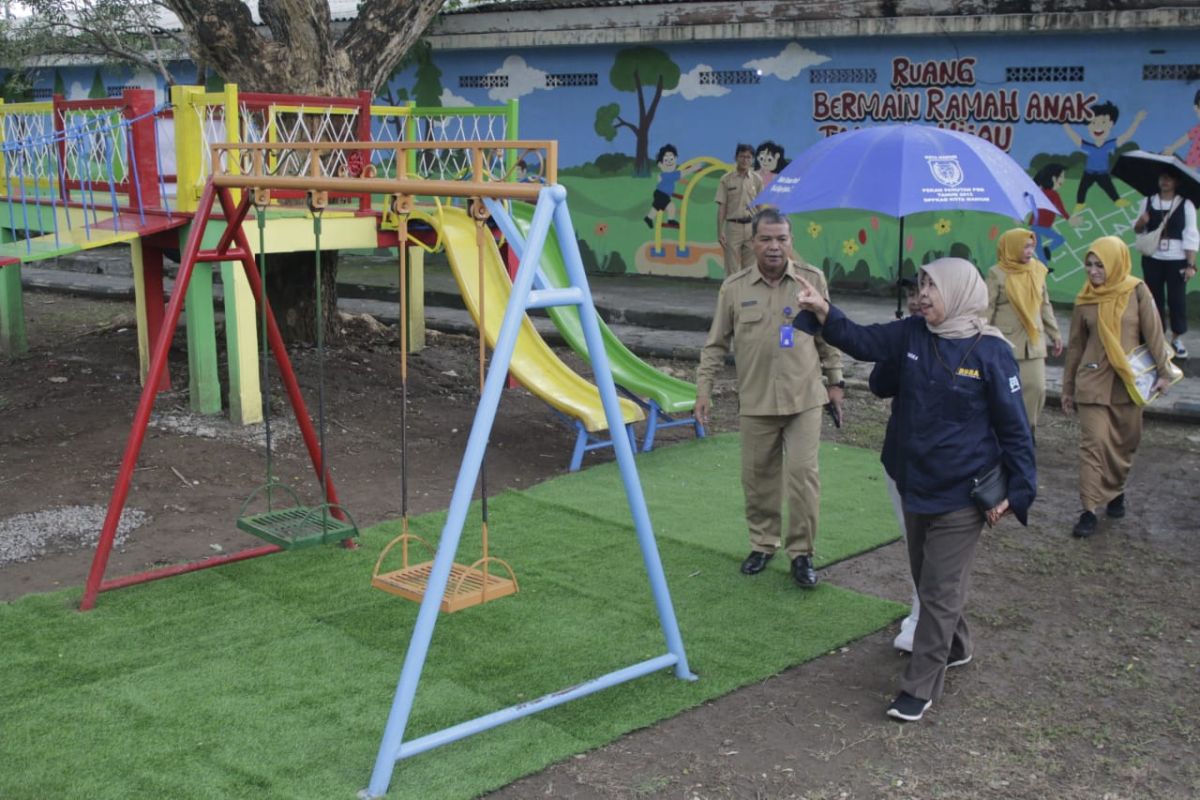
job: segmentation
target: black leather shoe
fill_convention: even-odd
[[[1106,513],[1108,517],[1117,519],[1122,518],[1126,515],[1125,494],[1121,493],[1107,504]]]
[[[797,557],[792,560],[791,569],[791,573],[794,580],[801,588],[812,588],[816,586],[818,582],[818,578],[815,569],[813,568],[811,556],[801,556]]]
[[[1077,538],[1088,538],[1096,532],[1098,520],[1095,514],[1090,511],[1083,511],[1080,516],[1072,531],[1072,535]]]
[[[741,564],[741,573],[748,575],[754,575],[762,572],[773,557],[774,553],[769,553],[757,551],[752,551]]]

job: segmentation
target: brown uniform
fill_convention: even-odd
[[[717,190],[716,201],[721,207],[718,212],[719,230],[724,236],[724,269],[727,277],[741,270],[754,266],[756,261],[751,245],[751,220],[754,201],[764,188],[761,175],[752,171],[742,174],[734,170],[725,174],[721,179]]]
[[[999,266],[993,266],[988,274],[986,282],[989,298],[988,320],[999,329],[1013,346],[1013,352],[1018,364],[1024,403],[1031,430],[1035,430],[1046,398],[1045,365],[1048,343],[1061,337],[1057,321],[1045,287],[1043,286],[1040,314],[1035,320],[1039,334],[1037,342],[1031,341],[1005,291],[1005,271]]]
[[[1080,496],[1083,510],[1091,511],[1122,494],[1142,432],[1142,408],[1132,401],[1121,378],[1112,368],[1100,338],[1097,304],[1075,305],[1063,376],[1063,395],[1073,397],[1081,427],[1080,460]],[[1139,283],[1131,296],[1121,320],[1121,349],[1127,353],[1144,342],[1154,355],[1161,375],[1166,373],[1168,362],[1161,324],[1153,298],[1145,284]]]
[[[770,287],[756,265],[731,276],[722,284],[715,315],[698,367],[697,388],[699,397],[711,397],[713,379],[731,350],[736,360],[742,442],[742,479],[751,544],[754,551],[773,553],[780,547],[782,529],[781,500],[785,481],[790,524],[783,545],[789,558],[812,554],[818,519],[820,489],[817,466],[822,408],[829,398],[821,374],[831,384],[842,380],[841,353],[821,339],[791,328],[799,275],[827,296],[826,282],[820,270],[791,260],[778,286]],[[780,346],[784,335],[792,336],[790,347]]]

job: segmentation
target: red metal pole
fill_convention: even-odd
[[[103,583],[101,587],[102,592],[140,584],[249,559],[281,551],[282,547],[272,544],[258,546],[230,554],[208,558],[199,561],[164,567],[114,579]]]
[[[146,89],[126,89],[124,93],[125,106],[123,110],[126,118],[138,120],[131,124],[130,137],[128,144],[128,157],[131,164],[136,161],[136,171],[137,185],[133,184],[133,169],[124,179],[130,183],[129,198],[130,206],[136,209],[161,208],[156,147],[156,129],[157,119],[151,113],[154,108],[154,91]],[[140,195],[140,205],[135,202]]]
[[[162,249],[143,240],[142,252],[143,294],[146,311],[147,334],[150,341],[157,341],[162,329],[164,310],[164,258]],[[161,381],[157,387],[159,391],[169,391],[171,387],[169,372],[164,370]]]
[[[170,346],[173,340],[206,225],[211,214],[215,190],[210,180],[203,192],[171,298],[167,308],[163,325],[155,343],[149,371],[141,395],[97,547],[89,573],[80,607],[81,612],[94,607],[101,585],[122,512],[125,506],[133,474],[157,395],[157,390],[166,366]]]
[[[316,474],[321,475],[320,447],[292,365],[269,303],[265,302],[265,312],[267,317],[268,339],[292,407]],[[249,242],[242,227],[240,216],[232,235],[235,244],[242,254],[241,261],[252,293],[257,303],[263,296],[261,279],[253,259]],[[325,480],[326,502],[336,507],[331,509],[331,514],[341,520],[346,518],[338,506],[339,502],[331,474],[326,466]],[[219,189],[223,205],[231,201],[228,188]],[[343,546],[355,547],[353,540],[343,540]],[[248,198],[249,192],[243,197]]]

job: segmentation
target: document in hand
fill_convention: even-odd
[[[1147,346],[1143,344],[1133,349],[1127,356],[1134,378],[1134,387],[1129,387],[1131,397],[1137,405],[1144,406],[1156,399],[1160,393],[1152,392],[1152,388],[1160,377],[1155,360],[1149,351]],[[1175,356],[1168,344],[1168,367],[1170,383],[1174,384],[1183,378],[1183,372],[1169,360]]]

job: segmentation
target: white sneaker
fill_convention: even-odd
[[[1182,341],[1181,337],[1176,337],[1172,342],[1172,348],[1175,352],[1177,358],[1188,359],[1188,352],[1185,345]]]
[[[917,618],[909,614],[901,623],[900,631],[895,638],[893,644],[894,648],[904,652],[911,653],[913,648],[913,642],[916,626],[917,628]]]

